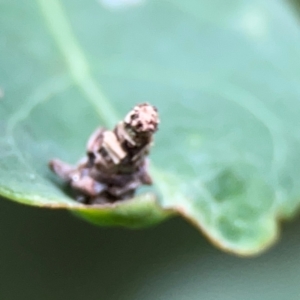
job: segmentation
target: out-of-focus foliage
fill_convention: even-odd
[[[0,276],[0,299],[11,300],[64,300],[68,299],[77,300],[87,299],[92,300],[150,300],[255,300],[299,300],[300,288],[300,239],[297,238],[300,226],[300,220],[286,226],[281,241],[267,253],[250,259],[243,259],[226,254],[216,249],[190,225],[178,219],[174,219],[152,228],[141,231],[99,228],[80,221],[62,212],[29,208],[6,201],[0,201],[0,236],[2,243],[0,250],[1,271]]]

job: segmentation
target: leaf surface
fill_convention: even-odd
[[[212,241],[225,250],[240,254],[254,254],[264,249],[276,239],[279,219],[293,216],[299,205],[300,191],[299,184],[300,172],[299,149],[300,135],[298,131],[300,104],[299,100],[300,38],[299,27],[291,8],[285,1],[263,1],[211,0],[78,1],[40,0],[23,2],[6,0],[1,2],[0,21],[1,30],[0,87],[3,94],[0,104],[0,194],[10,199],[35,206],[66,208],[99,225],[119,225],[137,227],[152,225],[175,213],[183,215],[205,232]],[[86,207],[73,201],[64,191],[62,184],[46,169],[49,159],[57,157],[73,164],[83,155],[88,136],[99,124],[111,129],[136,103],[149,101],[158,107],[162,121],[151,156],[152,162],[151,174],[156,182],[152,190],[144,190],[134,199],[108,207]]]

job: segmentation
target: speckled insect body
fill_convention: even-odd
[[[157,109],[149,104],[145,103],[136,106],[112,131],[101,128],[96,129],[89,139],[87,145],[87,155],[74,167],[57,159],[53,160],[49,163],[51,170],[69,184],[75,194],[78,201],[88,204],[98,204],[131,198],[140,185],[152,185],[152,180],[147,170],[148,161],[147,156],[153,141],[153,134],[157,131],[159,122]]]

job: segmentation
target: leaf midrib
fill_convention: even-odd
[[[62,6],[59,0],[37,0],[45,20],[47,26],[60,51],[64,57],[71,76],[76,84],[81,90],[85,97],[95,109],[98,114],[107,127],[111,128],[115,125],[119,118],[117,113],[104,94],[98,83],[96,82],[91,73],[88,61],[85,56],[84,53],[74,35],[70,24]]]

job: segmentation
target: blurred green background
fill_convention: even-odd
[[[239,258],[223,253],[215,248],[190,225],[179,219],[174,219],[154,228],[138,231],[98,228],[79,220],[64,212],[38,209],[15,204],[2,200],[0,204],[1,217],[0,222],[0,300],[7,300],[64,300],[68,299],[109,300],[164,300],[276,300],[298,300],[300,296],[300,244],[299,235],[300,221],[294,222],[285,226],[281,241],[268,252],[256,258]]]

